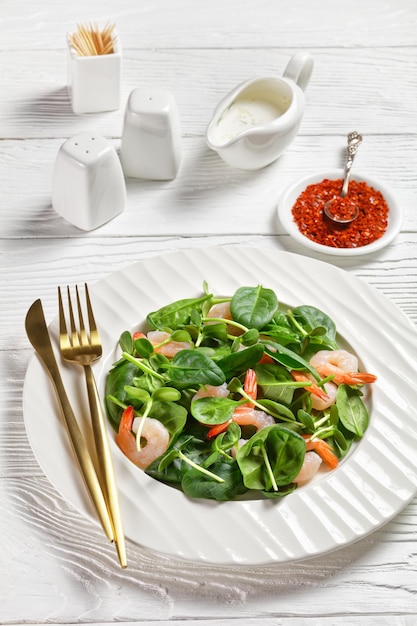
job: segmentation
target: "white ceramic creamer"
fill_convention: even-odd
[[[267,166],[280,156],[296,136],[302,119],[305,107],[304,91],[310,79],[313,68],[313,57],[307,53],[297,53],[289,61],[282,77],[264,77],[251,79],[237,86],[217,106],[206,132],[206,142],[209,148],[217,152],[224,161],[233,167],[246,170],[254,170]]]

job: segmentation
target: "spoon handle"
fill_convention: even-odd
[[[348,134],[347,156],[347,160],[345,168],[345,174],[344,181],[341,193],[341,197],[345,197],[347,193],[350,176],[351,169],[355,155],[359,147],[362,142],[362,136],[355,131]]]

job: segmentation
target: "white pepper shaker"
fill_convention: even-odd
[[[137,88],[130,93],[126,107],[121,144],[121,160],[125,176],[153,180],[170,180],[176,178],[181,160],[181,141],[180,122],[176,104],[173,94],[165,89],[157,88]]]
[[[55,211],[72,224],[80,229],[88,231],[97,228],[112,219],[124,210],[126,202],[126,186],[121,164],[115,149],[108,140],[94,132],[83,132],[67,140],[60,148],[57,155],[54,168],[52,186],[52,205]]]

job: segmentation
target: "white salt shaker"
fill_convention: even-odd
[[[122,56],[121,47],[118,35],[115,31],[112,36],[113,46],[113,52],[101,55],[79,56],[71,43],[71,34],[67,34],[68,62],[68,89],[70,96],[72,109],[75,114],[82,114],[118,110],[120,106],[121,76],[121,68]]]
[[[126,190],[125,181],[121,164],[115,149],[108,140],[98,134],[91,132],[83,132],[67,140],[60,148],[57,155],[54,168],[52,186],[52,205],[55,211],[65,219],[78,228],[87,231],[95,229],[112,219],[124,210],[126,203]]]
[[[175,100],[173,94],[165,89],[155,88],[137,88],[131,92],[126,106],[121,145],[121,159],[124,172],[126,177],[140,178],[154,180],[170,180],[176,177],[181,161],[181,137],[179,117]]]

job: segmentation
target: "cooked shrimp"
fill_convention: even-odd
[[[155,348],[155,352],[163,355],[169,358],[174,357],[179,351],[184,350],[191,349],[191,344],[188,342],[171,341],[169,333],[162,331],[151,331],[147,333],[147,338],[152,344]]]
[[[337,457],[334,453],[332,448],[326,441],[310,435],[302,435],[306,442],[306,452],[302,467],[299,473],[293,482],[297,483],[303,483],[310,480],[317,472],[323,461],[331,470],[337,467],[339,462]]]
[[[343,384],[354,385],[358,384],[371,383],[377,379],[375,375],[364,372],[358,372],[358,360],[356,356],[344,350],[320,350],[310,359],[310,363],[322,377],[334,376],[333,381],[336,384]]]
[[[124,454],[137,466],[142,469],[146,469],[150,464],[167,450],[170,438],[168,431],[162,423],[158,420],[150,417],[144,418],[134,418],[133,406],[129,406],[123,412],[116,438],[116,442]],[[142,425],[141,436],[146,440],[146,444],[138,451],[136,437],[131,430],[137,430],[142,420],[145,420]]]
[[[334,453],[333,449],[328,442],[322,439],[313,436],[307,435],[302,435],[306,441],[306,448],[307,452],[312,451],[318,454],[330,469],[333,469],[337,467],[339,462],[338,458]]]
[[[209,310],[205,318],[215,318],[227,320],[233,320],[230,308],[230,301],[226,302],[221,302],[213,305]],[[230,335],[237,336],[242,334],[242,330],[232,325],[227,325],[227,330]]]
[[[311,392],[312,408],[316,410],[324,410],[336,403],[337,386],[332,382],[327,382],[321,388],[317,385],[313,376],[309,373],[304,374],[304,373],[293,371],[292,374],[295,380],[301,382],[306,381],[311,381],[311,385],[304,388]]]
[[[306,452],[304,459],[303,464],[299,473],[293,481],[295,484],[304,483],[312,479],[315,474],[316,474],[322,463],[322,458],[312,451],[308,451],[310,452]]]
[[[328,398],[320,398],[313,395],[311,399],[312,401],[312,408],[316,410],[322,411],[326,409],[335,404],[336,400],[337,390],[338,389],[337,385],[330,381],[323,384],[323,388],[327,397]]]
[[[260,410],[255,409],[253,403],[249,401],[236,408],[231,419],[227,422],[214,426],[209,430],[208,437],[212,438],[216,436],[227,429],[228,425],[231,421],[236,423],[241,426],[249,425],[253,425],[258,431],[266,426],[274,424],[275,420],[272,416]],[[246,373],[243,387],[245,392],[252,400],[256,400],[257,394],[257,379],[255,371],[249,368]]]
[[[221,302],[213,305],[209,310],[206,317],[211,318],[222,318],[226,319],[231,320],[232,318],[230,307],[230,302],[229,301],[225,302]]]
[[[246,407],[241,406],[237,408],[231,421],[236,422],[239,426],[251,425],[255,426],[258,431],[265,427],[270,425],[275,424],[275,419],[270,415],[261,410],[253,409]],[[244,409],[240,411],[237,409]]]
[[[218,386],[205,385],[200,388],[192,398],[192,402],[201,398],[208,397],[226,397],[229,395],[229,391],[227,388],[227,383],[224,383]]]
[[[328,400],[327,394],[323,388],[318,386],[315,381],[314,377],[308,373],[292,370],[291,374],[295,381],[300,382],[310,383],[303,388],[310,392],[313,395],[325,402]]]

